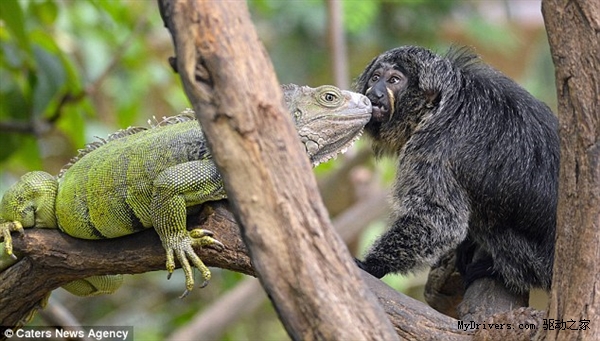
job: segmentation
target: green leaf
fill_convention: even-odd
[[[68,138],[72,146],[76,148],[82,148],[86,142],[85,131],[86,133],[86,123],[83,114],[86,110],[94,110],[89,105],[89,101],[84,101],[78,105],[80,106],[67,106],[63,107],[62,115],[56,124],[57,129],[63,132]]]
[[[65,70],[60,60],[57,56],[50,53],[46,50],[38,46],[34,46],[34,55],[37,67],[38,75],[34,90],[33,101],[33,107],[35,116],[38,117],[44,113],[54,97],[65,83]]]
[[[18,87],[16,87],[14,83],[8,82],[1,82],[3,83],[0,87],[0,120],[16,120],[27,121],[30,107],[30,104]],[[0,79],[4,78],[9,73],[2,72],[5,70],[0,70]]]
[[[22,48],[28,51],[30,50],[30,46],[27,34],[26,34],[24,18],[23,11],[17,0],[5,0],[0,2],[0,18],[5,22],[7,27],[13,34],[21,47]]]
[[[40,22],[46,25],[52,25],[55,21],[58,15],[58,7],[54,1],[47,0],[42,2],[34,2],[30,3],[28,10],[35,16],[39,19]]]
[[[33,30],[30,35],[32,43],[38,45],[42,48],[56,57],[62,64],[63,71],[68,92],[72,94],[76,94],[81,90],[82,86],[78,71],[72,60],[68,54],[64,53],[58,45],[54,37],[45,31],[39,30]]]
[[[347,31],[351,33],[357,33],[366,30],[378,17],[379,2],[373,1],[351,1],[347,0],[343,2],[344,25]]]
[[[42,163],[36,138],[32,135],[3,133],[1,137],[3,146],[0,150],[0,164],[6,165],[7,168],[18,165],[23,166],[27,169],[42,169]]]

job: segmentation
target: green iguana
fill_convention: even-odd
[[[57,177],[41,171],[27,173],[5,193],[0,204],[0,237],[3,236],[5,253],[15,259],[12,248],[11,230],[23,233],[23,228],[57,228],[73,237],[87,239],[115,238],[153,227],[160,237],[167,256],[166,267],[170,277],[175,268],[175,256],[185,272],[186,289],[182,297],[195,287],[190,263],[201,271],[205,286],[210,278],[210,272],[193,250],[194,246],[223,246],[209,231],[201,229],[186,230],[186,208],[206,202],[226,198],[221,177],[212,159],[200,127],[191,110],[181,115],[168,118],[150,128],[132,127],[117,132],[104,139],[89,144],[59,172]],[[313,165],[328,160],[351,145],[360,135],[371,114],[371,103],[365,96],[330,86],[314,88],[287,85],[283,87],[286,106],[292,115],[300,138]],[[114,292],[121,283],[121,275],[111,276],[95,276],[67,284],[64,288],[77,295],[84,296]]]

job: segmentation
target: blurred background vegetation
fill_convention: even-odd
[[[166,59],[173,55],[172,42],[163,24],[155,1],[62,1],[56,0],[24,1],[0,0],[0,195],[26,171],[44,170],[54,174],[88,142],[130,125],[146,125],[148,118],[175,115],[189,105],[177,78]],[[387,49],[406,44],[422,45],[441,53],[454,44],[472,46],[489,63],[516,80],[541,100],[555,108],[554,75],[538,0],[452,1],[417,0],[405,1],[303,1],[251,0],[249,5],[256,28],[274,64],[280,82],[311,85],[334,84],[347,89],[372,58]],[[169,282],[164,271],[126,277],[126,284],[115,295],[93,298],[77,298],[58,288],[53,294],[50,305],[56,309],[65,308],[83,325],[134,325],[136,340],[161,340],[170,336],[181,337],[193,325],[201,330],[202,313],[208,309],[239,310],[239,316],[221,318],[224,326],[203,334],[209,339],[236,340],[279,340],[288,338],[269,303],[244,275],[213,269],[213,281],[207,288],[193,291],[184,301],[177,298],[184,286],[182,273],[176,273]],[[319,167],[316,172],[332,216],[339,215],[361,202],[361,198],[383,196],[394,176],[394,160],[373,161],[369,153],[369,142],[365,139],[346,155]],[[375,218],[364,226],[360,234],[348,237],[349,248],[358,256],[385,227],[385,208],[376,210]],[[396,288],[420,298],[425,273],[412,276],[387,276],[386,281]],[[52,323],[53,313],[49,310],[32,321],[33,326]],[[339,22],[340,34],[332,41],[332,23]],[[239,294],[243,283],[247,285],[245,294]],[[213,306],[226,300],[230,305]],[[251,303],[244,296],[255,298]]]

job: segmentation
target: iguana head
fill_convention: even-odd
[[[345,152],[362,133],[364,127],[371,118],[371,103],[365,96],[353,92],[342,90],[334,86],[326,85],[315,88],[290,84],[283,86],[284,96],[288,109],[292,115],[300,138],[313,165],[315,166],[332,158],[338,154]]]
[[[24,174],[19,181],[9,188],[4,194],[0,203],[0,222],[5,221],[19,221],[23,227],[45,227],[54,228],[57,226],[54,211],[54,205],[57,189],[57,183],[55,178],[47,173],[39,171],[35,171]]]

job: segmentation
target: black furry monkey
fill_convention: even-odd
[[[549,108],[507,77],[482,62],[467,49],[452,49],[444,56],[439,56],[424,48],[407,46],[390,50],[372,60],[357,81],[356,90],[367,95],[373,105],[373,116],[366,129],[378,154],[391,154],[398,157],[397,174],[394,187],[391,228],[377,240],[359,266],[378,278],[390,272],[404,273],[419,267],[436,264],[441,255],[457,247],[458,267],[468,285],[477,278],[489,276],[502,280],[508,289],[521,293],[533,287],[550,288],[554,248],[559,162],[558,120]]]

